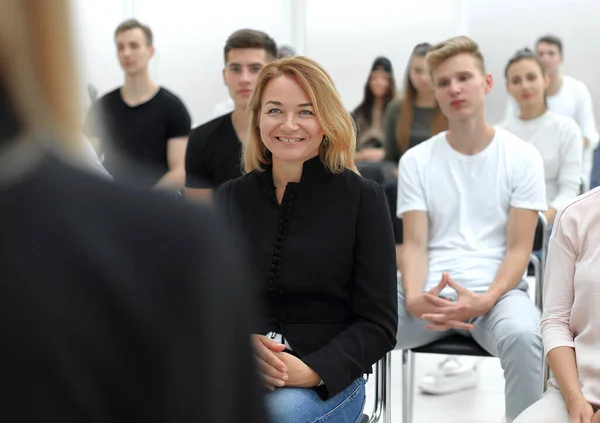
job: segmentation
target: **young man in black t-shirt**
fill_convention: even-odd
[[[98,139],[105,156],[104,165],[116,181],[143,188],[156,187],[177,190],[184,188],[185,178],[185,153],[191,125],[191,118],[182,101],[175,95],[159,85],[150,78],[148,64],[154,53],[153,38],[150,28],[133,19],[120,24],[115,33],[119,62],[125,73],[125,85],[105,95],[93,105],[86,119],[85,132],[89,137]]]
[[[264,32],[246,29],[234,32],[228,39],[224,48],[225,68],[223,72],[224,82],[235,105],[234,111],[210,121],[194,129],[190,136],[185,160],[186,180],[186,196],[193,199],[208,200],[212,199],[212,191],[224,182],[241,176],[242,172],[240,165],[242,146],[246,140],[249,124],[246,114],[246,107],[260,71],[269,61],[277,57],[276,43]]]

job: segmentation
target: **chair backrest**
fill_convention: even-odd
[[[535,233],[533,248],[533,251],[537,251],[541,250],[543,245],[544,229],[544,223],[539,215],[538,216],[538,221]]]
[[[361,163],[357,164],[357,168],[359,172],[364,178],[372,180],[376,182],[381,185],[383,184],[384,180],[384,175],[380,163],[370,163]]]
[[[396,216],[397,204],[398,185],[397,180],[393,179],[384,183],[384,190],[386,194],[393,225],[394,235],[395,240],[396,244],[403,244],[403,231],[402,220]]]

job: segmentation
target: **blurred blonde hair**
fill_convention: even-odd
[[[345,108],[330,77],[322,67],[312,60],[301,56],[295,57],[286,57],[270,63],[261,70],[258,78],[256,87],[253,92],[248,105],[248,110],[250,125],[249,139],[244,148],[243,157],[243,167],[247,173],[255,170],[262,171],[262,164],[271,164],[271,152],[267,149],[262,140],[259,127],[262,105],[262,96],[267,85],[271,80],[285,75],[294,79],[302,88],[310,99],[316,116],[329,142],[320,144],[320,159],[331,173],[340,173],[347,169],[358,173],[354,161],[354,155],[356,147],[356,132],[352,118]]]
[[[67,0],[1,0],[0,25],[0,84],[4,85],[8,98],[18,117],[22,136],[32,138],[55,137],[65,149],[73,152],[80,147],[80,111],[77,76],[73,52],[75,48],[70,25],[71,3]]]
[[[457,36],[432,46],[425,57],[428,70],[432,77],[433,73],[438,66],[445,61],[457,55],[465,53],[472,55],[477,60],[480,69],[482,73],[486,73],[484,59],[477,43],[472,39],[466,36]]]

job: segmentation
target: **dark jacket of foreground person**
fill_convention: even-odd
[[[0,372],[4,389],[2,413],[22,422],[220,422],[225,423],[266,422],[249,336],[247,307],[242,280],[209,210],[185,205],[155,193],[143,193],[120,187],[79,170],[52,155],[43,154],[23,143],[17,147],[4,145],[0,154],[0,241],[3,247],[0,256]]]

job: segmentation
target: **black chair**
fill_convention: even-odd
[[[485,357],[491,357],[491,355],[471,338],[456,334],[410,350],[402,350],[402,423],[412,423],[413,419],[414,363],[414,354],[420,353]],[[535,305],[542,311],[542,296],[543,274],[545,266],[545,260],[547,249],[547,238],[548,226],[546,218],[542,213],[538,213],[538,222],[532,251],[542,250],[541,260],[532,253],[530,259],[534,269],[534,274],[536,282]],[[384,186],[392,216],[397,244],[402,242],[402,233],[395,225],[402,225],[402,220],[396,217],[397,197],[397,181],[390,181]],[[545,391],[548,375],[548,367],[544,358],[544,376],[543,385]]]
[[[381,185],[384,181],[384,177],[380,162],[366,162],[357,164],[357,168],[359,172],[364,178],[372,180],[376,182]]]
[[[396,244],[403,244],[403,231],[402,220],[396,216],[397,204],[397,199],[398,187],[397,180],[393,179],[384,183],[383,187],[387,197],[390,213],[392,220],[394,235],[395,240]]]
[[[391,352],[388,352],[379,362],[375,364],[375,399],[371,417],[365,414],[364,413],[360,423],[377,423],[381,421],[383,423],[391,423],[391,419],[389,397],[391,389]]]

